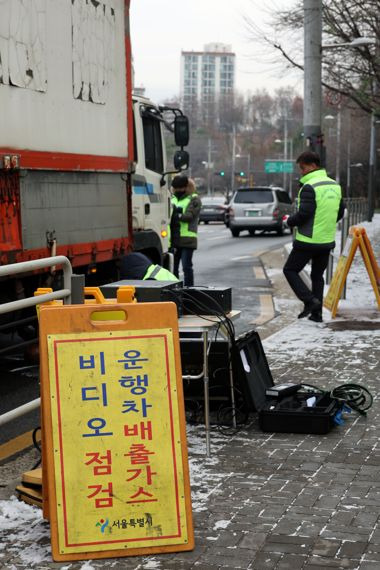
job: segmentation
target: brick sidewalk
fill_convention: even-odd
[[[231,437],[214,428],[211,439],[213,456],[207,460],[204,455],[204,434],[202,426],[188,426],[189,448],[196,547],[193,552],[157,556],[59,564],[51,563],[49,551],[50,539],[48,526],[31,507],[24,506],[29,517],[28,532],[15,523],[15,527],[5,530],[0,516],[0,568],[8,570],[62,568],[73,570],[103,568],[130,570],[157,569],[195,570],[262,569],[321,570],[327,568],[374,570],[380,569],[380,451],[377,438],[380,431],[379,397],[380,323],[379,313],[371,300],[361,318],[351,316],[317,325],[307,320],[297,321],[264,341],[264,346],[275,381],[294,380],[330,388],[346,382],[360,383],[369,388],[376,399],[366,418],[354,413],[346,415],[344,425],[336,427],[326,436],[261,433],[255,416],[247,428]]]

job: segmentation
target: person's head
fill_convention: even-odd
[[[146,273],[148,268],[152,263],[148,257],[141,253],[137,252],[133,252],[123,257],[121,261],[120,271],[120,275],[121,279],[138,280],[142,280]]]
[[[320,159],[319,155],[315,152],[311,151],[305,151],[300,154],[296,161],[297,164],[302,175],[303,176],[313,171],[320,169],[321,165]]]
[[[187,176],[183,175],[178,175],[173,178],[171,185],[173,189],[173,190],[176,195],[185,193],[188,185],[189,184],[189,180]]]

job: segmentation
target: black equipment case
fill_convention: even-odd
[[[302,390],[282,398],[267,396],[265,391],[275,385],[273,379],[259,335],[256,331],[250,331],[237,339],[233,356],[234,360],[234,369],[241,378],[244,374],[247,381],[243,383],[245,393],[250,409],[258,412],[259,426],[264,432],[275,432],[321,434],[327,434],[336,424],[334,420],[336,414],[341,408],[341,403],[326,393],[307,391]],[[314,406],[308,407],[305,401],[313,396],[317,399]],[[297,383],[297,378],[291,380]]]
[[[134,286],[136,298],[138,302],[160,302],[173,301],[177,306],[178,317],[182,316],[182,282],[164,281],[148,280],[122,280],[110,283],[100,286],[101,291],[105,298],[116,298],[118,288],[122,286]]]
[[[194,314],[217,315],[222,315],[228,313],[232,310],[232,291],[231,287],[218,288],[212,287],[203,287],[198,286],[194,287],[183,287],[183,314]]]

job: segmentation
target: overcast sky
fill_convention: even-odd
[[[131,0],[131,34],[135,73],[135,85],[146,87],[146,95],[159,102],[168,97],[179,95],[180,71],[180,58],[181,50],[188,50],[202,51],[205,43],[220,42],[232,45],[232,49],[236,56],[237,71],[236,76],[236,89],[242,92],[254,91],[265,86],[272,94],[276,87],[292,85],[301,95],[303,90],[302,76],[291,74],[279,80],[277,70],[260,64],[255,49],[249,39],[244,16],[248,16],[261,26],[268,20],[268,9],[273,9],[273,5],[290,7],[291,0]]]

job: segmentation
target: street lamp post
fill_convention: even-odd
[[[293,140],[291,136],[289,140],[287,137],[283,140],[279,139],[275,139],[274,143],[279,144],[284,144],[284,148],[283,152],[284,160],[289,161],[293,164]],[[288,193],[292,198],[293,190],[293,172],[290,172],[289,183],[289,188]],[[284,190],[286,190],[286,179],[284,179],[283,186]],[[288,156],[288,142],[289,144],[289,159]]]
[[[327,115],[323,118],[330,121],[336,119],[336,153],[335,174],[335,179],[339,184],[340,180],[340,157],[341,135],[341,107],[339,103],[336,116],[332,115]],[[351,137],[349,132],[348,139]]]

